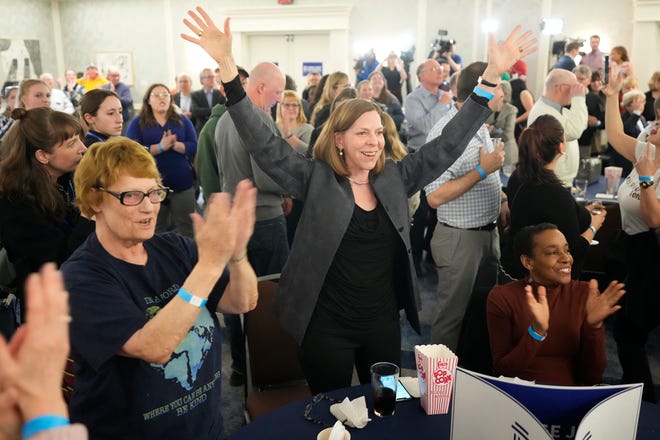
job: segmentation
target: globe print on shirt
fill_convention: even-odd
[[[182,388],[188,391],[191,390],[196,379],[198,372],[202,366],[213,342],[214,330],[215,325],[211,317],[209,312],[206,308],[202,308],[193,326],[186,336],[173,353],[170,360],[164,365],[151,363],[152,367],[163,372],[164,378],[177,381]],[[160,307],[154,306],[148,308],[146,312],[148,318],[151,319],[160,311]]]

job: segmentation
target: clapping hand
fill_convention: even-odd
[[[163,149],[166,151],[172,148],[176,142],[177,139],[176,134],[172,134],[171,130],[165,130],[161,139],[160,143]]]
[[[528,309],[532,323],[533,330],[538,334],[543,335],[547,334],[549,327],[549,307],[547,301],[545,286],[538,286],[536,297],[534,294],[531,285],[525,285],[525,292],[527,301]]]
[[[589,294],[586,305],[586,320],[589,325],[595,328],[601,327],[604,319],[619,310],[621,306],[617,304],[620,298],[625,294],[625,290],[623,290],[624,284],[613,280],[601,294],[598,289],[598,284],[596,280],[592,279],[589,283]]]
[[[197,244],[200,263],[207,263],[214,267],[223,267],[231,259],[238,260],[245,256],[246,247],[254,228],[256,200],[256,190],[249,180],[242,180],[237,186],[233,202],[229,193],[214,193],[208,202],[204,218],[196,213],[191,214],[195,235],[195,240]]]
[[[69,349],[69,323],[71,319],[69,314],[68,297],[61,274],[51,262],[43,266],[39,273],[30,275],[25,285],[27,308],[25,323],[16,331],[9,344],[0,336],[0,439],[20,438],[20,426],[26,421],[45,414],[67,416],[67,408],[61,393],[61,381]]]

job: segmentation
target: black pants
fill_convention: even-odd
[[[614,337],[617,344],[618,356],[623,370],[622,383],[635,383],[640,382],[644,383],[643,399],[652,402],[656,402],[656,396],[645,347],[649,333],[660,324],[660,251],[653,232],[649,232],[627,237],[628,244],[627,248],[628,272],[625,289],[626,293],[621,300],[622,309],[617,312],[615,316]]]
[[[351,329],[333,322],[329,319],[315,319],[316,314],[310,323],[299,351],[301,364],[309,385],[314,394],[351,386],[354,365],[357,371],[360,383],[365,384],[370,382],[370,368],[372,364],[383,361],[400,365],[401,345],[400,325],[398,315],[393,318],[366,324],[359,329]]]

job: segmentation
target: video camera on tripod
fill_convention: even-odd
[[[456,40],[448,38],[447,39],[448,31],[443,29],[439,29],[438,32],[439,38],[434,39],[431,45],[431,49],[427,58],[434,58],[436,59],[446,53],[451,51],[454,44],[456,44]]]

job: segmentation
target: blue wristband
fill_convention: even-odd
[[[483,169],[480,165],[477,165],[475,168],[475,169],[481,176],[482,180],[486,179],[487,177],[487,175]]]
[[[177,294],[180,298],[189,303],[198,307],[204,307],[208,300],[194,295],[182,288],[180,288]]]
[[[161,143],[159,141],[158,146],[159,150],[162,154],[164,151],[164,150]]]
[[[29,438],[42,431],[43,431],[69,425],[69,419],[59,415],[43,415],[33,418],[25,423],[22,428],[22,437],[24,440]]]
[[[477,86],[473,89],[473,93],[474,93],[479,96],[483,97],[489,100],[489,101],[493,99],[494,98],[494,94],[487,91]]]
[[[590,226],[587,228],[591,229],[594,235],[595,236],[597,232],[596,228],[592,225],[588,225]]]
[[[639,176],[639,181],[642,182],[644,181],[649,182],[653,180],[653,177],[651,176]]]
[[[535,332],[532,326],[531,324],[528,329],[528,332],[531,337],[537,341],[543,341],[546,339],[547,335],[548,334],[544,335],[543,336]]]

